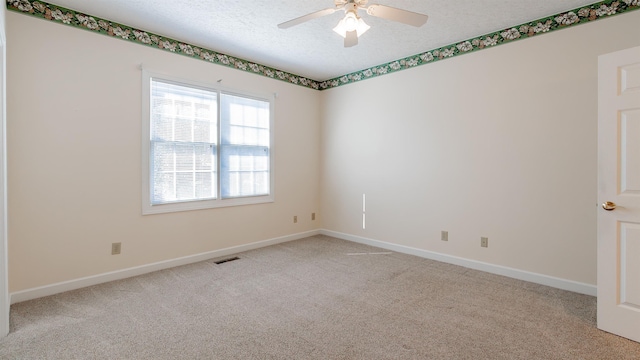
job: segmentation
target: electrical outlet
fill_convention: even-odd
[[[312,221],[316,219],[316,214],[314,213],[311,214],[311,219]]]
[[[488,246],[488,238],[486,237],[481,237],[481,247],[483,247],[487,248]]]
[[[444,241],[448,241],[448,231],[441,231],[441,240]]]
[[[298,221],[298,220],[297,216],[294,216],[293,219],[293,223],[297,223]]]
[[[112,249],[111,253],[112,255],[116,255],[121,254],[121,243],[119,242],[115,243],[112,243]]]

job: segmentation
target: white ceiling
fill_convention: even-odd
[[[306,14],[333,6],[333,0],[317,0],[313,1],[287,0],[253,1],[239,0],[55,0],[47,2],[108,20],[265,65],[316,80],[322,81],[475,37],[594,3],[593,0],[468,0],[445,1],[441,0],[370,0],[370,4],[378,3],[430,15],[427,24],[418,28],[370,16],[362,12],[361,16],[372,28],[359,39],[359,44],[351,48],[343,48],[343,39],[331,30],[343,16],[338,12],[285,30],[277,28],[278,24]]]

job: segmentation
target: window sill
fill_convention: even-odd
[[[150,205],[143,206],[142,215],[149,215],[156,214],[177,212],[198,210],[229,207],[268,203],[274,202],[274,195],[269,195],[267,196],[261,196],[227,199],[223,199],[196,201],[179,202],[154,205]]]

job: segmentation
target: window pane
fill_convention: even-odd
[[[257,145],[266,146],[270,145],[269,144],[269,130],[267,129],[260,129],[258,135]]]
[[[194,126],[194,141],[199,142],[212,143],[216,143],[216,127],[214,121],[205,120],[201,119],[196,119]]]
[[[187,118],[193,118],[194,115],[193,102],[194,99],[190,99],[186,96],[182,96],[180,100],[175,100],[175,104],[176,114],[177,116]]]
[[[258,110],[256,107],[252,106],[245,106],[243,107],[244,111],[244,120],[243,122],[245,126],[250,126],[254,127],[257,126],[258,120]]]
[[[173,106],[173,101],[170,99],[161,96],[159,97],[155,97],[152,102],[153,102],[152,107],[152,114],[170,114],[174,113]]]
[[[176,118],[174,122],[174,139],[172,140],[179,141],[189,142],[193,141],[193,119]]]
[[[153,142],[152,147],[152,156],[154,160],[153,168],[154,174],[153,203],[216,198],[215,176],[216,172],[215,161],[215,147],[208,144],[193,144],[175,143]]]
[[[263,107],[259,109],[258,114],[258,122],[256,125],[257,127],[269,129],[269,108],[267,107]]]
[[[258,145],[258,130],[255,128],[249,127],[245,127],[244,135],[243,144],[252,145]]]
[[[195,181],[193,172],[189,172],[185,173],[176,173],[176,191],[177,199],[195,199]]]
[[[215,109],[215,107],[211,108],[210,104],[204,103],[196,103],[195,106],[195,117],[200,120],[205,119],[209,120],[210,119],[214,119],[217,115]]]
[[[216,143],[217,114],[217,92],[198,88],[152,80],[151,113],[151,139],[157,139],[189,142],[194,141]],[[196,132],[199,128],[203,132]]]
[[[221,172],[221,194],[223,198],[246,196],[267,195],[270,190],[269,177],[270,137],[270,103],[266,101],[228,94],[221,94]]]
[[[246,195],[252,195],[253,193],[254,186],[253,179],[253,173],[249,172],[241,172],[239,173],[240,177],[240,181],[239,196]]]
[[[266,130],[267,134],[269,130],[270,103],[268,101],[252,99],[228,94],[221,94],[222,137],[222,143],[233,144],[259,145],[268,146],[268,135],[263,142],[260,132],[261,129]]]
[[[231,144],[241,144],[243,143],[244,133],[244,128],[240,126],[229,126],[229,130],[228,143]]]
[[[175,162],[173,144],[169,144],[162,142],[152,142],[151,154],[153,161],[153,170],[163,172],[169,171],[173,171]]]
[[[222,173],[221,181],[223,198],[234,197],[264,195],[269,194],[269,153],[268,148],[256,146],[228,145],[223,145],[221,149],[221,167]]]
[[[212,194],[215,194],[215,181],[214,183],[215,176],[215,172],[199,172],[194,175],[196,176],[195,180],[196,198],[213,198]]]
[[[253,170],[254,161],[252,156],[240,156],[240,171],[249,171]]]
[[[185,171],[194,170],[194,161],[193,146],[189,145],[179,144],[175,144],[175,153],[176,165],[175,167],[176,171]]]
[[[162,202],[171,201],[175,200],[176,196],[175,191],[175,182],[174,173],[163,173],[155,172],[153,180],[154,178],[153,198],[157,203]]]
[[[234,103],[230,103],[229,106],[229,112],[228,121],[230,125],[243,125],[243,108],[240,104]],[[227,96],[223,96],[223,98],[225,97]]]
[[[152,127],[151,140],[173,140],[173,126],[174,122],[173,118],[163,116],[159,113],[153,113],[152,116]]]
[[[259,171],[268,172],[268,167],[269,165],[268,160],[269,160],[268,156],[255,156],[257,157],[253,157],[254,163],[254,170]]]
[[[197,147],[195,153],[195,170],[204,170],[215,171],[215,156],[214,158],[215,151],[215,147],[212,145],[204,144]]]
[[[255,179],[254,180],[256,185],[255,186],[255,190],[257,193],[266,194],[269,192],[269,175],[268,171],[264,171],[260,172],[254,172]]]
[[[157,204],[169,202],[216,198],[216,169],[217,115],[217,93],[199,88],[159,81],[152,79],[151,86],[151,155],[151,204]]]

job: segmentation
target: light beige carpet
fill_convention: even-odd
[[[17,304],[11,307],[11,334],[0,342],[0,359],[640,359],[640,344],[597,330],[595,324],[596,298],[459,267],[322,236],[317,236],[239,254],[239,260],[218,264],[207,261]]]

